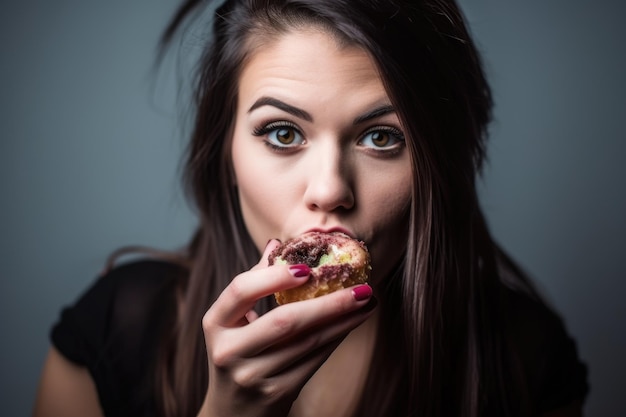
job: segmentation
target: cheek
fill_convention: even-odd
[[[235,137],[233,141],[232,156],[233,167],[235,175],[242,215],[247,229],[258,249],[262,251],[268,239],[279,237],[281,225],[285,216],[285,202],[289,195],[290,185],[286,184],[284,176],[277,176],[275,167],[270,166],[267,161],[259,157],[258,150],[251,149],[255,144],[249,144],[243,139]]]
[[[409,223],[409,210],[411,199],[412,185],[410,168],[385,177],[387,181],[377,181],[375,186],[370,187],[364,197],[368,202],[367,217],[372,220],[372,239],[368,244],[372,256],[373,278],[374,282],[385,278],[404,256],[408,237]]]
[[[412,186],[411,169],[407,159],[400,164],[392,169],[373,169],[369,172],[375,172],[376,176],[371,177],[371,173],[366,173],[368,181],[363,184],[363,199],[368,207],[370,217],[374,219],[380,224],[379,229],[385,229],[391,227],[403,221],[409,204],[411,199]]]
[[[258,185],[263,183],[267,180],[261,176],[263,172],[256,169],[251,153],[239,148],[238,145],[238,140],[234,139],[233,143],[232,160],[234,173],[242,215],[246,227],[257,247],[260,245],[259,241],[262,230],[259,229],[260,222],[258,218],[265,210],[263,196],[263,187]]]

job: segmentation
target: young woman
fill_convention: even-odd
[[[475,181],[485,155],[485,139],[492,103],[479,58],[456,4],[451,0],[361,1],[349,0],[227,0],[215,12],[212,37],[201,62],[197,88],[196,122],[187,157],[186,180],[199,213],[199,228],[185,252],[176,257],[138,261],[112,268],[75,304],[64,311],[52,334],[53,345],[45,366],[35,410],[35,416],[477,416],[579,416],[587,390],[586,371],[559,317],[545,305],[521,272],[491,239],[477,200]],[[371,282],[307,301],[274,306],[271,295],[276,291],[301,285],[308,277],[306,266],[268,265],[267,255],[282,241],[311,230],[344,232],[367,243],[372,256]],[[165,43],[203,2],[191,0],[184,3],[165,34]]]

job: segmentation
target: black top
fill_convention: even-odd
[[[116,268],[96,281],[79,299],[74,305],[64,309],[59,322],[52,328],[51,337],[54,346],[71,361],[88,368],[97,388],[101,406],[106,416],[156,416],[153,400],[153,364],[162,331],[173,311],[176,280],[188,271],[174,264],[151,260],[130,263]]]
[[[59,321],[52,329],[51,338],[55,347],[72,362],[87,367],[95,383],[105,416],[155,416],[153,392],[153,363],[164,326],[170,325],[174,306],[175,281],[188,272],[181,267],[161,261],[141,260],[118,267],[102,277],[73,305],[63,310]],[[584,400],[588,390],[586,366],[578,359],[575,343],[567,334],[562,320],[544,305],[518,294],[510,299],[513,315],[506,320],[513,329],[513,341],[522,351],[520,359],[535,408],[542,413],[568,404],[577,399]]]

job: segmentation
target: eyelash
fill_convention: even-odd
[[[262,136],[276,129],[280,128],[284,128],[286,127],[291,128],[299,132],[298,127],[294,123],[286,121],[274,121],[276,122],[271,122],[255,127],[253,131],[253,135],[258,136]]]
[[[396,128],[391,126],[376,126],[366,130],[361,136],[359,143],[370,134],[376,132],[383,132],[392,135],[397,141],[396,146],[394,146],[387,148],[375,150],[371,150],[377,155],[385,157],[391,157],[397,154],[404,147],[405,143],[405,137],[403,132]],[[368,147],[368,149],[374,149],[369,147]]]
[[[298,134],[302,136],[302,134],[299,129],[294,123],[287,121],[274,121],[258,126],[254,128],[252,133],[254,136],[261,137],[266,135],[278,129],[283,128],[289,128],[294,130]],[[272,150],[276,152],[288,152],[292,150],[293,146],[279,146],[272,143],[267,140],[264,140],[264,144]]]

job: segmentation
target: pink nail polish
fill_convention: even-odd
[[[354,288],[353,288],[352,292],[354,297],[356,301],[362,301],[367,299],[371,297],[372,295],[372,288],[368,285],[362,285]]]
[[[308,276],[310,273],[310,269],[307,265],[303,264],[297,264],[295,265],[290,265],[289,268],[290,273],[295,277],[299,278]]]

